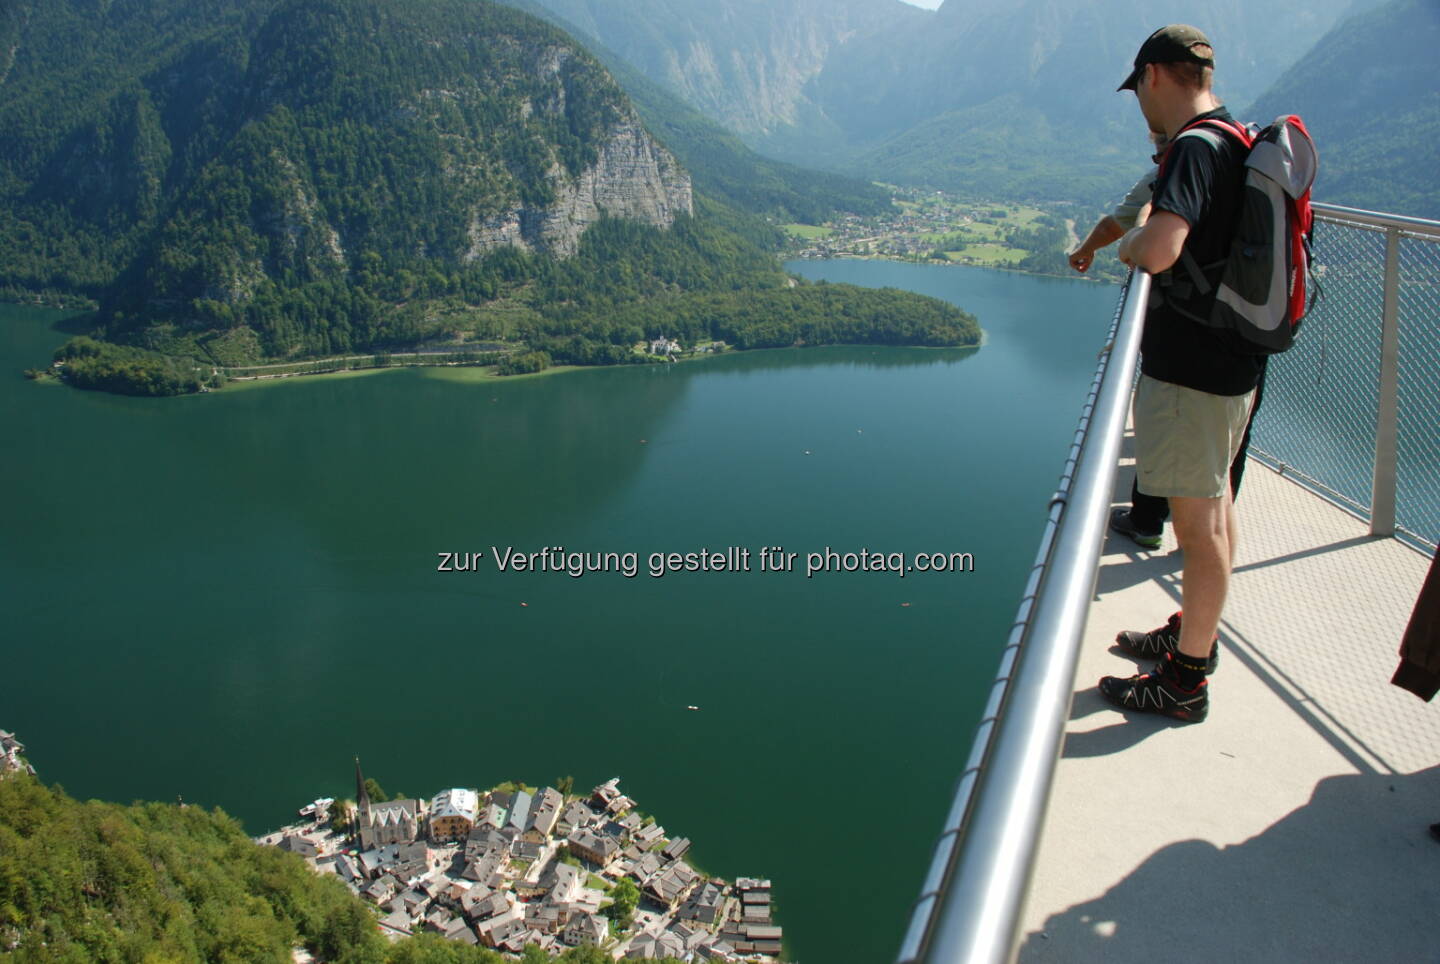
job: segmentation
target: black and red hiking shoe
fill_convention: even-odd
[[[1148,632],[1124,631],[1117,634],[1116,641],[1123,649],[1134,655],[1149,659],[1161,658],[1164,654],[1178,652],[1181,629],[1182,612],[1178,611],[1169,618],[1165,625]],[[1205,671],[1207,675],[1214,672],[1218,664],[1218,633],[1207,661]]]
[[[1135,675],[1127,678],[1107,676],[1099,680],[1099,691],[1107,700],[1124,709],[1155,713],[1186,722],[1195,723],[1204,721],[1209,714],[1208,681],[1202,680],[1193,690],[1181,687],[1172,664],[1173,655],[1167,652],[1151,673]]]

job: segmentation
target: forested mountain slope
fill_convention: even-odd
[[[1248,110],[1251,118],[1264,121],[1284,112],[1302,115],[1319,148],[1321,164],[1313,194],[1317,200],[1440,220],[1440,83],[1433,68],[1440,45],[1440,5],[1428,0],[1394,0],[1377,9],[1353,17],[1331,31]]]
[[[737,312],[746,297],[791,286],[770,251],[775,230],[723,203],[696,195],[690,173],[647,130],[633,105],[606,70],[568,35],[533,16],[483,0],[420,0],[402,5],[376,0],[122,0],[102,6],[70,0],[43,5],[26,1],[5,25],[12,52],[0,107],[0,290],[88,295],[100,301],[99,334],[132,347],[123,358],[92,342],[65,352],[71,377],[111,388],[129,379],[145,394],[193,388],[172,370],[142,379],[143,350],[196,359],[196,368],[404,347],[435,340],[501,342],[577,363],[628,361],[646,329],[613,323],[614,307],[699,292],[729,292]],[[927,344],[971,342],[975,326],[954,309],[913,297],[913,326]],[[121,379],[89,378],[96,368],[121,371]],[[745,189],[742,177],[727,192],[733,198]]]

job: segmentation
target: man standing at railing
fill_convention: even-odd
[[[1154,274],[1158,298],[1152,299],[1141,340],[1141,376],[1133,403],[1138,490],[1168,500],[1176,536],[1184,551],[1183,609],[1164,626],[1150,632],[1121,632],[1116,641],[1134,653],[1161,658],[1154,671],[1126,678],[1102,677],[1098,688],[1107,699],[1124,708],[1158,713],[1194,723],[1205,719],[1210,704],[1206,676],[1217,660],[1217,631],[1227,592],[1237,535],[1236,517],[1228,483],[1229,468],[1241,444],[1261,369],[1258,356],[1234,352],[1216,332],[1190,319],[1186,313],[1209,312],[1204,298],[1170,273],[1186,250],[1203,266],[1223,261],[1239,214],[1246,146],[1207,125],[1192,127],[1201,120],[1233,121],[1212,92],[1213,50],[1203,32],[1185,25],[1169,25],[1146,39],[1121,90],[1133,90],[1148,126],[1171,141],[1154,185],[1151,218],[1122,237],[1118,253],[1121,261]]]

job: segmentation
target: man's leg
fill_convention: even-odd
[[[1185,548],[1182,582],[1182,609],[1184,614],[1178,648],[1181,653],[1203,663],[1209,658],[1225,603],[1238,535],[1237,523],[1233,504],[1228,492],[1219,498],[1171,497],[1170,505],[1177,538]]]
[[[1208,717],[1209,701],[1207,673],[1214,668],[1212,652],[1228,588],[1235,533],[1235,517],[1227,486],[1223,496],[1213,498],[1169,497],[1174,533],[1185,550],[1182,583],[1183,620],[1178,612],[1166,626],[1149,634],[1120,634],[1116,640],[1124,646],[1126,637],[1132,635],[1147,643],[1166,637],[1169,642],[1159,664],[1150,672],[1129,677],[1101,677],[1098,687],[1102,697],[1125,709],[1158,713],[1187,722],[1201,722]]]
[[[1208,716],[1208,673],[1214,670],[1217,656],[1216,633],[1225,603],[1238,537],[1238,527],[1226,474],[1235,457],[1254,395],[1216,396],[1142,377],[1136,391],[1135,414],[1138,475],[1152,492],[1192,492],[1169,496],[1172,522],[1185,555],[1182,582],[1183,613],[1174,614],[1165,626],[1147,633],[1121,632],[1115,641],[1134,655],[1160,657],[1160,663],[1150,672],[1125,678],[1106,676],[1099,681],[1100,694],[1122,708],[1157,713],[1194,723]]]
[[[1144,494],[1139,491],[1137,482],[1132,481],[1132,492],[1131,517],[1137,527],[1145,531],[1160,531],[1169,515],[1168,502],[1163,498]]]
[[[1138,482],[1132,482],[1131,505],[1129,509],[1119,508],[1112,510],[1109,525],[1111,530],[1127,537],[1143,548],[1155,550],[1160,549],[1164,524],[1169,514],[1168,502],[1162,497],[1151,496],[1138,491]]]

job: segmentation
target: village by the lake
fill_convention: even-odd
[[[683,961],[774,962],[781,956],[783,930],[774,923],[770,880],[742,877],[731,881],[710,877],[688,862],[692,841],[667,830],[620,790],[618,777],[577,796],[563,780],[560,788],[504,784],[487,792],[463,788],[446,788],[429,799],[375,799],[379,785],[365,779],[356,760],[356,802],[320,798],[300,810],[302,820],[256,840],[301,855],[318,873],[334,875],[376,908],[381,932],[394,941],[428,930],[450,939],[519,956],[530,944],[549,954],[590,943],[617,960],[671,958]]]
[[[1041,273],[1057,273],[1058,257],[1078,244],[1074,204],[1052,204],[1042,207],[962,198],[943,191],[892,186],[893,212],[877,215],[842,214],[823,225],[790,224],[784,226],[789,238],[788,255],[802,259],[853,257],[1018,269]]]

